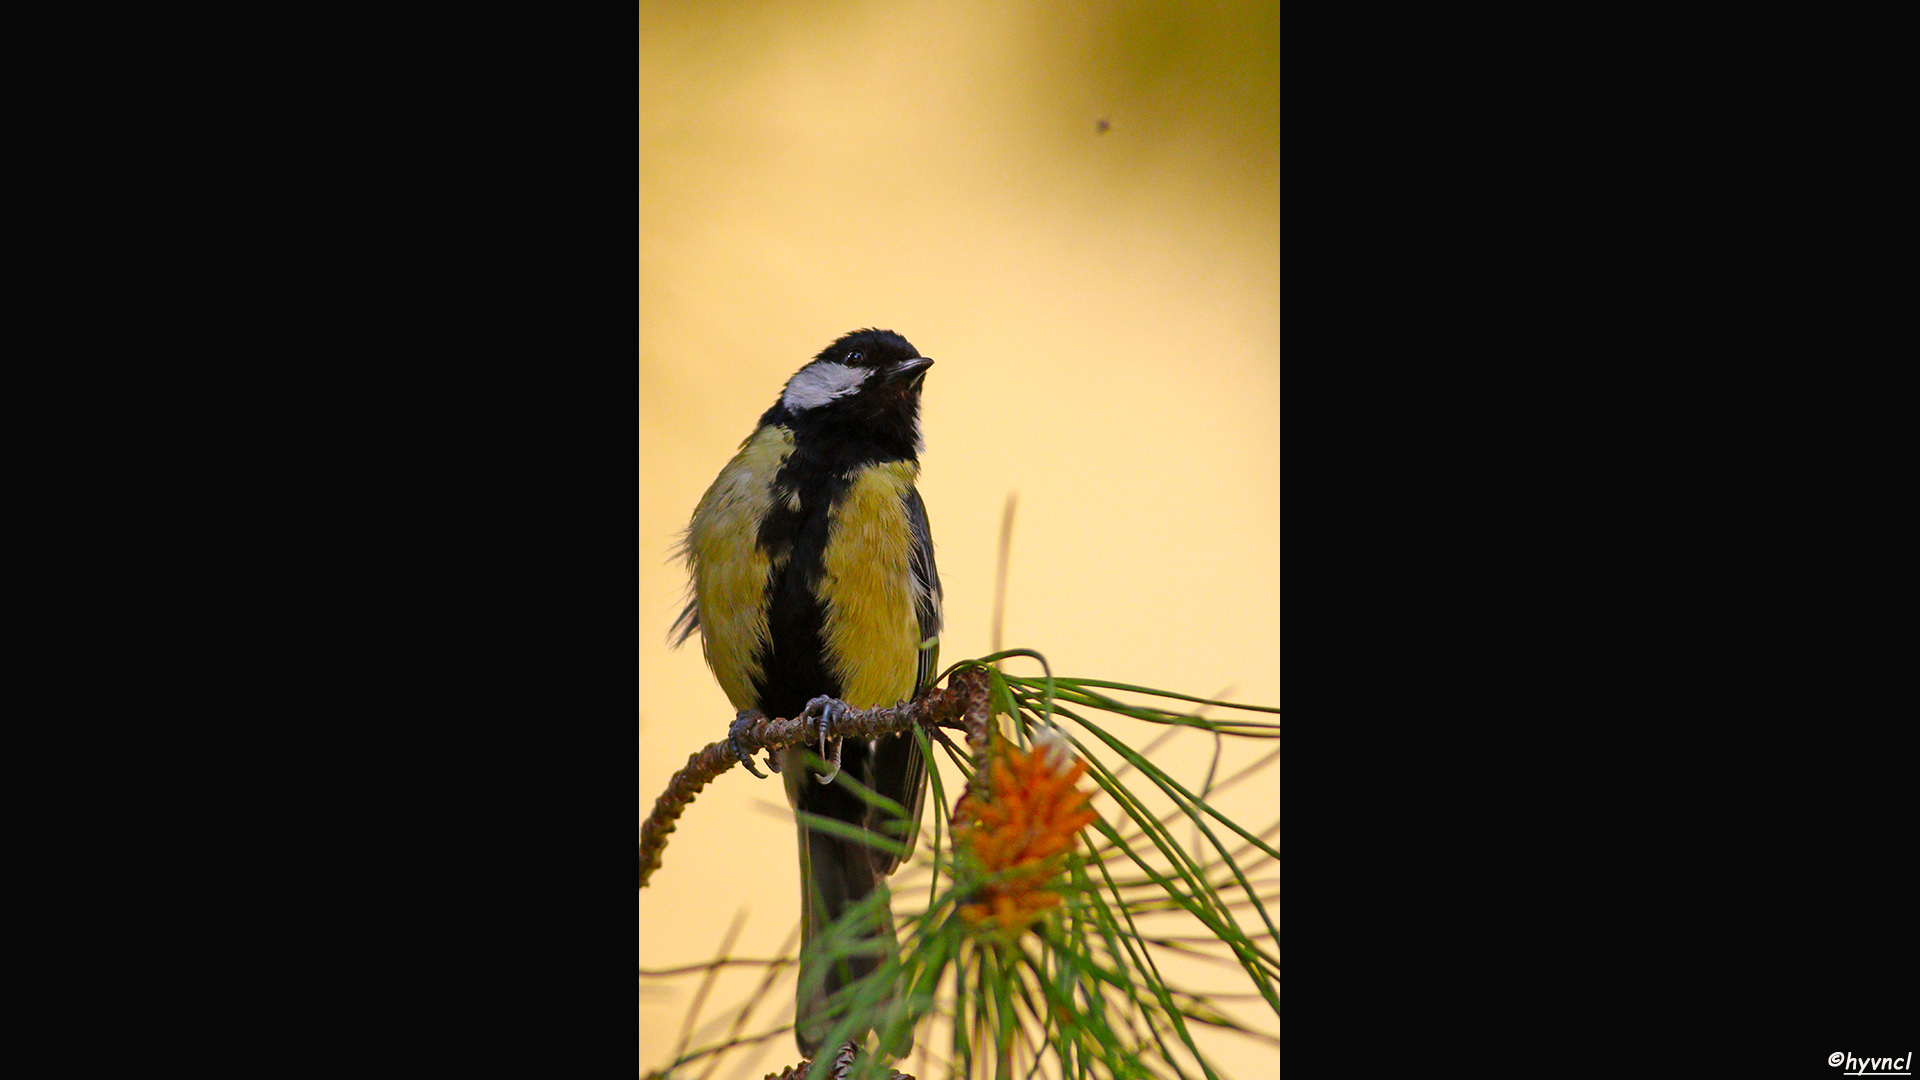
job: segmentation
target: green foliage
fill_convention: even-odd
[[[1101,817],[1083,831],[1061,877],[1045,885],[1063,901],[1023,932],[995,933],[959,915],[982,887],[979,873],[955,855],[947,811],[932,812],[932,840],[895,882],[901,948],[870,977],[844,991],[855,1009],[827,1046],[871,1025],[882,1049],[917,1048],[898,1068],[930,1080],[932,1074],[1003,1079],[1039,1075],[1073,1078],[1195,1077],[1222,1080],[1199,1031],[1229,1032],[1277,1045],[1280,939],[1271,907],[1278,907],[1278,817],[1256,832],[1207,801],[1253,777],[1275,775],[1278,756],[1277,710],[1092,679],[1009,677],[988,665],[1032,652],[1014,651],[955,666],[989,671],[997,725],[1023,747],[1065,740],[1100,790],[1092,805]],[[1214,739],[1213,763],[1199,782],[1184,782],[1155,763],[1157,750],[1181,733]],[[975,770],[968,754],[941,738],[959,782],[931,768],[932,805],[950,810]],[[1165,970],[1170,962],[1192,969],[1200,961],[1239,975],[1241,991],[1187,988]],[[1138,749],[1114,730],[1134,721],[1167,729]],[[885,1058],[862,1056],[853,1075],[887,1076]],[[670,1074],[737,1044],[727,1043],[683,1055]],[[1225,781],[1212,782],[1228,752],[1243,767]],[[1262,755],[1244,740],[1273,740],[1276,746]],[[1252,1007],[1253,1017],[1236,1016],[1229,1000]],[[918,729],[928,761],[935,742]],[[927,874],[924,888],[907,883],[917,871]]]

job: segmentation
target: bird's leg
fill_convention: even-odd
[[[740,740],[742,735],[754,724],[765,719],[764,714],[754,709],[740,709],[729,727],[728,746],[738,761],[755,777],[764,779],[765,775],[755,767],[751,751],[746,750]],[[772,767],[771,756],[768,764]]]
[[[809,718],[818,718],[820,737],[820,754],[830,762],[831,770],[815,779],[822,784],[828,784],[837,776],[841,766],[842,740],[834,738],[830,756],[827,749],[828,733],[832,725],[852,711],[844,702],[822,694],[808,702],[805,713]]]

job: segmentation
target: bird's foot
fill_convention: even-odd
[[[806,717],[818,720],[820,756],[828,760],[831,767],[827,773],[816,777],[817,782],[824,784],[830,783],[840,772],[843,740],[833,739],[830,754],[827,746],[828,734],[833,724],[853,711],[843,701],[823,695],[808,702],[805,712]]]
[[[753,709],[742,709],[737,713],[736,718],[729,726],[728,746],[738,761],[755,777],[764,779],[765,775],[756,768],[753,761],[752,752],[746,749],[740,740],[747,730],[765,718],[763,713]]]

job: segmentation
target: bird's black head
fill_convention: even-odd
[[[763,420],[788,424],[799,438],[823,437],[869,440],[879,444],[878,448],[912,458],[922,446],[919,424],[921,382],[933,360],[922,357],[905,338],[889,330],[868,329],[849,333],[827,347],[788,381],[780,399]]]
[[[815,357],[815,361],[835,361],[853,366],[880,368],[921,357],[919,353],[904,337],[890,330],[866,329],[848,333],[830,345]]]

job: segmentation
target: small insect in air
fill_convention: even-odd
[[[1110,121],[1104,117],[1096,121],[1096,134],[1105,134],[1111,127]]]

